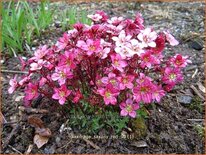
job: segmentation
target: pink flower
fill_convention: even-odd
[[[124,90],[126,88],[132,89],[133,87],[133,83],[132,83],[135,77],[132,75],[121,74],[123,75],[120,77],[118,77],[118,79],[120,82],[120,90]]]
[[[122,57],[118,54],[113,54],[111,55],[112,65],[113,67],[121,72],[123,72],[125,67],[127,66],[127,62],[124,60],[122,60]]]
[[[41,59],[39,60],[37,61],[39,62],[34,62],[30,64],[30,69],[31,71],[35,71],[39,70],[44,66],[42,65],[46,62],[45,61]]]
[[[69,37],[67,33],[65,33],[64,32],[63,37],[59,38],[59,39],[56,44],[56,46],[57,46],[59,51],[65,49],[65,46],[66,48],[69,43]]]
[[[165,37],[166,35],[166,39],[170,44],[171,46],[175,46],[179,44],[179,42],[171,35],[169,31],[164,31]]]
[[[144,68],[146,67],[151,68],[153,64],[157,64],[158,62],[155,58],[151,53],[152,52],[148,51],[146,52],[142,54],[141,53],[140,59],[141,57],[141,61],[140,65],[143,69]]]
[[[144,45],[137,40],[136,39],[132,39],[131,42],[131,46],[130,44],[128,50],[132,50],[129,52],[134,54],[132,56],[135,54],[137,54],[139,56],[145,52],[143,49],[144,47]]]
[[[120,114],[121,116],[125,116],[129,115],[130,117],[135,118],[136,116],[136,110],[139,109],[139,104],[137,103],[133,103],[132,99],[127,99],[125,104],[125,102],[122,102],[120,105],[121,110]]]
[[[30,83],[26,86],[28,87],[25,89],[26,96],[25,94],[27,100],[32,100],[38,97],[38,89],[37,85],[33,84],[34,83]]]
[[[60,101],[58,102],[62,105],[66,102],[66,98],[70,95],[72,91],[67,89],[66,85],[63,85],[59,88],[54,88],[55,93],[52,95],[52,98]]]
[[[107,21],[108,23],[116,26],[120,24],[124,19],[123,17],[112,17],[111,19]]]
[[[86,51],[88,56],[90,56],[94,53],[98,53],[101,49],[102,51],[102,47],[100,45],[100,40],[95,40],[87,39],[87,40],[86,42],[81,40],[80,39],[77,43],[77,47],[78,47]]]
[[[77,66],[76,65],[74,62],[75,54],[71,51],[65,51],[65,54],[60,56],[59,58],[60,62],[59,60],[59,66],[65,66],[66,68],[73,69]]]
[[[141,30],[142,31],[138,34],[137,38],[141,41],[145,48],[146,47],[156,47],[155,39],[157,38],[157,33],[150,28],[145,28],[147,29]]]
[[[101,17],[102,15],[101,22],[106,22],[108,18],[107,14],[103,11],[99,10],[95,12],[97,13],[95,14],[99,14]]]
[[[111,84],[109,84],[105,87],[107,88],[99,88],[97,91],[104,99],[105,104],[107,105],[111,103],[113,105],[115,105],[117,102],[116,96],[120,93],[115,89],[113,87]]]
[[[29,76],[25,76],[22,80],[19,81],[19,85],[21,86],[30,80],[31,73]]]
[[[161,99],[164,95],[165,97],[165,92],[162,88],[161,86],[154,86],[154,89],[152,93],[152,99],[158,101],[156,102],[160,102]]]
[[[178,67],[182,68],[186,67],[188,63],[192,63],[189,59],[188,61],[188,56],[183,56],[179,54],[176,54],[174,57],[169,60],[170,63],[176,67]]]
[[[183,80],[183,77],[179,68],[173,68],[167,67],[164,71],[164,76],[163,74],[162,81],[166,84],[173,85]]]
[[[34,52],[34,57],[33,57],[29,60],[32,60],[39,61],[39,60],[44,58],[48,52],[47,46],[45,45],[43,46],[42,46],[37,50]]]
[[[154,89],[154,85],[150,80],[150,78],[145,77],[145,79],[143,79],[141,78],[145,76],[142,73],[142,77],[139,78],[141,79],[137,79],[137,83],[138,83],[136,87],[133,88],[134,99],[138,102],[143,101],[145,103],[151,103],[152,99],[152,93]]]
[[[103,17],[99,14],[96,14],[92,15],[88,15],[86,16],[96,22],[99,22],[102,18]]]
[[[73,78],[73,74],[70,70],[69,68],[61,67],[56,67],[55,69],[55,73],[53,73],[51,77],[53,81],[57,81],[57,79],[60,85],[61,85],[65,84],[67,79],[69,79]]]
[[[131,35],[126,35],[125,31],[123,29],[119,34],[119,36],[117,37],[112,37],[112,40],[116,41],[115,42],[116,47],[121,47],[125,45],[127,43],[129,43],[132,37]]]
[[[43,77],[39,80],[39,86],[41,87],[45,85],[47,81],[47,79]]]
[[[16,74],[15,77],[12,79],[10,79],[9,84],[10,86],[8,90],[9,94],[11,94],[15,91],[18,86],[18,83],[16,79],[17,79],[17,78]]]
[[[108,76],[109,77],[103,77],[101,80],[104,85],[111,84],[115,89],[119,89],[119,82],[116,76],[117,75],[113,73],[109,73]]]

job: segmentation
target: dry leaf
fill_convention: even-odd
[[[33,144],[31,144],[29,145],[27,151],[23,154],[30,154],[33,148]]]
[[[205,87],[201,84],[203,83],[198,82],[197,85],[198,83],[198,87],[204,94],[206,92],[205,89]]]
[[[48,128],[36,128],[35,133],[40,135],[41,136],[47,137],[51,137],[52,134],[50,129]]]
[[[32,125],[36,128],[44,128],[44,122],[39,118],[35,116],[32,115],[28,117],[28,123]]]
[[[33,142],[38,146],[36,147],[40,148],[48,142],[49,138],[47,137],[41,136],[37,134],[34,136]]]

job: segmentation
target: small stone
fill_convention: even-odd
[[[61,139],[60,137],[56,137],[55,141],[57,142],[55,143],[59,143]]]
[[[46,154],[54,154],[55,152],[55,146],[53,145],[51,146],[49,146],[45,147],[44,152]]]
[[[138,141],[136,141],[132,143],[132,145],[139,148],[146,147],[148,146],[146,142],[142,140]]]
[[[60,21],[56,21],[55,23],[55,27],[58,28],[62,27],[61,26],[61,22]]]
[[[186,105],[186,104],[190,104],[192,101],[192,97],[185,95],[181,95],[183,96],[180,96],[176,99],[178,99],[178,103],[179,102]]]
[[[202,50],[203,48],[203,46],[199,43],[200,42],[194,41],[190,43],[190,47],[196,50]]]

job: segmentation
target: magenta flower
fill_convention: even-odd
[[[125,71],[124,70],[123,67],[124,69],[127,65],[127,63],[124,59],[123,61],[121,57],[119,54],[113,54],[112,56],[111,54],[112,65],[113,67],[121,72]]]
[[[107,88],[100,88],[96,91],[102,96],[103,96],[105,104],[108,105],[111,103],[113,105],[115,105],[117,102],[116,96],[119,94],[118,90],[114,89],[112,85],[110,84],[109,84],[105,87]]]
[[[128,75],[122,74],[122,76],[120,77],[118,77],[118,79],[120,82],[119,86],[120,84],[120,90],[124,90],[126,88],[132,89],[134,85],[132,84],[134,83],[132,83],[135,77],[132,75]]]
[[[141,54],[140,59],[141,57],[141,62],[140,66],[143,68],[147,67],[150,68],[152,67],[152,65],[157,63],[156,59],[155,58],[151,53],[152,52],[148,51],[145,53]]]
[[[80,91],[79,89],[78,91],[74,93],[75,95],[75,96],[72,101],[75,103],[78,103],[81,98],[83,98],[83,96],[81,92]]]
[[[17,79],[17,78],[16,74],[15,77],[12,79],[10,79],[9,84],[10,86],[8,90],[9,94],[12,94],[16,89],[18,85],[18,83],[16,79]]]
[[[161,99],[164,95],[165,97],[165,92],[162,88],[161,86],[157,86],[155,85],[153,90],[152,93],[152,99],[158,101],[156,102],[160,102]]]
[[[138,13],[137,13],[135,17],[134,23],[137,25],[140,30],[144,29],[144,24],[143,26],[144,20],[142,16],[142,14]]]
[[[145,28],[147,29],[141,30],[142,31],[138,34],[137,38],[141,41],[145,48],[146,47],[156,47],[155,39],[157,38],[157,33],[150,28]]]
[[[32,83],[30,83],[26,86],[28,87],[25,89],[26,96],[25,94],[27,100],[32,100],[38,97],[38,86]]]
[[[183,77],[179,68],[173,68],[167,67],[164,71],[164,76],[163,74],[162,81],[166,84],[173,85],[183,80]]]
[[[176,54],[174,57],[169,60],[169,62],[172,63],[170,64],[175,66],[173,67],[178,67],[182,68],[186,67],[188,63],[192,63],[189,59],[188,61],[188,56],[183,56],[179,54]]]
[[[66,101],[66,98],[70,95],[72,91],[67,89],[66,85],[61,85],[61,87],[59,88],[54,88],[55,93],[52,95],[53,100],[54,99],[59,100],[59,102],[62,106]]]
[[[82,40],[80,40],[78,41],[76,46],[80,48],[81,48],[81,49],[86,51],[88,56],[90,56],[94,53],[98,53],[101,49],[102,51],[102,47],[100,45],[100,40],[95,40],[87,39],[87,40],[86,42]]]
[[[58,81],[59,83],[59,85],[61,85],[65,84],[67,79],[69,79],[73,78],[73,74],[70,70],[69,68],[61,67],[56,67],[55,69],[55,73],[53,73],[51,77],[53,81]]]
[[[175,46],[179,44],[179,42],[171,35],[169,31],[164,31],[165,37],[166,35],[166,39],[170,44],[171,46]]]
[[[121,110],[120,114],[121,116],[125,116],[129,115],[130,117],[135,118],[136,116],[136,110],[139,109],[139,104],[137,103],[133,103],[132,98],[131,100],[130,98],[126,100],[126,104],[125,102],[122,102],[120,105]]]

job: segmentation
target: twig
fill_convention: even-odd
[[[197,67],[193,75],[192,74],[192,78],[194,78],[198,72],[198,71]]]
[[[10,73],[23,74],[28,74],[28,72],[22,71],[8,70],[1,70],[2,73]]]
[[[45,109],[41,109],[29,108],[31,107],[27,108],[22,106],[19,106],[18,109],[23,112],[30,113],[49,113],[49,111]]]
[[[86,143],[90,145],[94,148],[96,149],[100,149],[100,147],[95,144],[91,141],[87,139],[83,138],[83,139]]]
[[[13,136],[17,133],[20,128],[19,124],[18,124],[14,127],[16,128],[13,128],[10,134],[5,141],[2,146],[3,146],[3,150],[4,149],[7,147],[11,140]]]
[[[12,124],[19,123],[19,121],[15,121],[13,122],[4,122],[3,125],[8,125]]]
[[[200,121],[204,121],[204,119],[186,119],[189,121],[195,121],[199,122]]]
[[[205,100],[205,99],[200,93],[197,89],[198,88],[195,88],[192,84],[190,87],[201,99]]]
[[[14,151],[22,155],[24,154],[22,153],[10,145],[7,146],[9,147]]]

